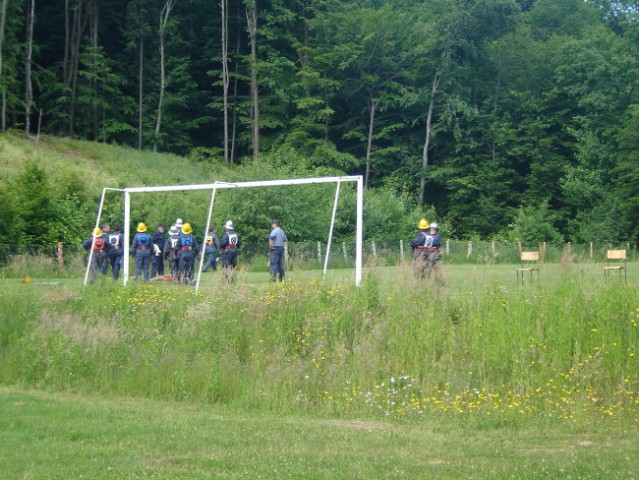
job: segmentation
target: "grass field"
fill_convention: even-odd
[[[628,286],[618,274],[605,279],[601,264],[543,264],[539,277],[517,286],[514,265],[444,265],[439,283],[414,281],[409,264],[398,267],[366,266],[362,287],[353,287],[354,271],[334,269],[323,283],[320,271],[291,271],[285,284],[269,284],[267,272],[240,271],[236,284],[225,286],[220,273],[206,272],[198,295],[189,287],[153,282],[124,287],[106,280],[82,289],[81,278],[2,279],[0,298],[0,478],[472,478],[633,479],[639,470],[639,293],[635,263],[628,265]]]
[[[237,410],[216,406],[122,398],[105,400],[89,396],[45,393],[0,387],[0,474],[2,478],[55,479],[83,478],[100,479],[208,479],[217,478],[240,479],[357,479],[388,478],[487,479],[634,479],[639,468],[636,432],[593,425],[586,429],[550,422],[534,423],[520,428],[473,425],[466,425],[458,420],[427,422],[322,418]]]

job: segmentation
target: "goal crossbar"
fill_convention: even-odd
[[[331,220],[328,242],[329,248],[331,243],[340,184],[344,182],[355,182],[357,187],[356,199],[355,266],[355,284],[359,286],[362,280],[363,221],[363,176],[345,176],[323,177],[273,180],[238,182],[227,182],[217,181],[213,183],[201,184],[136,187],[131,187],[119,189],[104,187],[96,220],[96,229],[99,225],[106,191],[119,191],[124,193],[124,252],[129,252],[130,234],[130,217],[131,195],[138,193],[150,193],[184,191],[211,190],[211,198],[208,211],[205,233],[209,231],[216,191],[222,189],[304,185],[336,183],[336,191]],[[128,253],[125,253],[123,260],[123,281],[126,286],[128,280],[130,269]],[[86,285],[91,264],[92,248],[91,248],[84,281]],[[198,291],[202,266],[202,258],[198,269],[195,289]],[[326,274],[328,258],[326,258],[323,274]],[[330,254],[328,247],[326,257]]]

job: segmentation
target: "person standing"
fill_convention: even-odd
[[[184,223],[182,227],[182,232],[179,236],[178,265],[180,281],[186,284],[192,284],[194,271],[194,261],[199,249],[196,239],[192,233],[192,226],[188,223]]]
[[[108,253],[110,249],[110,246],[108,242],[110,231],[110,227],[108,223],[103,223],[101,229],[103,238],[105,239],[106,245],[105,243],[104,253],[105,255],[100,268],[101,268],[100,273],[103,275],[107,275],[108,271],[109,262]]]
[[[421,219],[417,227],[419,231],[415,237],[410,241],[410,245],[412,252],[413,271],[416,278],[422,279],[426,276],[427,262],[426,247],[427,237],[427,233],[429,230],[429,222],[425,219]]]
[[[122,266],[123,256],[124,251],[123,250],[124,238],[120,230],[121,229],[120,225],[115,225],[113,232],[109,233],[108,238],[109,247],[108,254],[108,259],[111,266],[113,279],[116,282],[119,278],[119,273]]]
[[[288,240],[286,235],[281,228],[281,224],[279,220],[273,218],[271,225],[272,229],[270,233],[268,242],[269,246],[269,259],[270,273],[272,281],[275,282],[279,274],[279,281],[283,281],[285,274],[285,251]]]
[[[225,231],[220,240],[221,257],[220,258],[224,271],[224,275],[227,282],[232,282],[235,277],[235,270],[237,266],[237,262],[238,250],[241,245],[241,240],[239,236],[235,231],[231,220],[228,220],[225,224]]]
[[[220,241],[218,237],[215,232],[215,228],[212,228],[206,238],[205,251],[206,258],[203,267],[203,272],[207,272],[210,267],[213,271],[217,271],[217,254],[220,248]]]
[[[170,273],[173,281],[178,281],[179,277],[179,265],[178,261],[179,241],[179,235],[180,233],[177,226],[173,225],[169,230],[168,235],[163,250],[164,257],[168,263]]]
[[[108,265],[107,261],[108,243],[107,238],[100,228],[95,228],[92,232],[92,236],[83,242],[83,246],[87,253],[87,258],[91,256],[91,266],[92,274],[91,283],[94,283],[98,275],[103,273],[105,269],[104,264]]]
[[[152,241],[151,237],[147,232],[147,228],[144,222],[140,222],[137,227],[137,233],[134,237],[132,244],[132,249],[135,261],[135,274],[134,279],[137,280],[142,276],[145,282],[149,280],[149,270],[151,258]]]
[[[157,230],[152,234],[153,252],[151,263],[151,277],[153,278],[157,276],[164,276],[164,260],[163,251],[165,243],[164,233],[165,229],[165,225],[161,223],[157,225]]]
[[[437,230],[439,230],[437,222],[431,222],[429,226],[429,232],[427,236],[426,247],[426,252],[428,255],[428,260],[432,268],[436,271],[439,269],[441,258],[440,248],[441,246],[441,237]]]

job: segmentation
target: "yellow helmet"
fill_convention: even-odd
[[[206,239],[206,243],[209,244],[213,244],[213,237],[211,236],[207,236]]]
[[[191,223],[184,223],[182,227],[182,233],[186,234],[190,234],[192,232],[192,228],[190,224]]]
[[[145,224],[146,223],[140,222],[137,227],[137,232],[141,232],[139,233],[146,232],[147,230],[147,228]]]
[[[429,228],[429,224],[428,220],[424,219],[421,219],[418,225],[418,229],[427,229]]]
[[[102,234],[102,230],[99,228],[94,228],[92,233],[94,237],[100,237]]]

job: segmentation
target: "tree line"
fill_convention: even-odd
[[[0,0],[0,129],[23,129],[27,135],[54,134],[181,154],[201,161],[235,163],[277,161],[294,167],[363,175],[368,188],[392,190],[420,210],[434,212],[453,237],[515,237],[525,230],[546,240],[590,241],[599,238],[636,241],[639,236],[639,164],[635,156],[639,146],[639,4],[629,0],[221,0],[217,2],[198,0]]]

